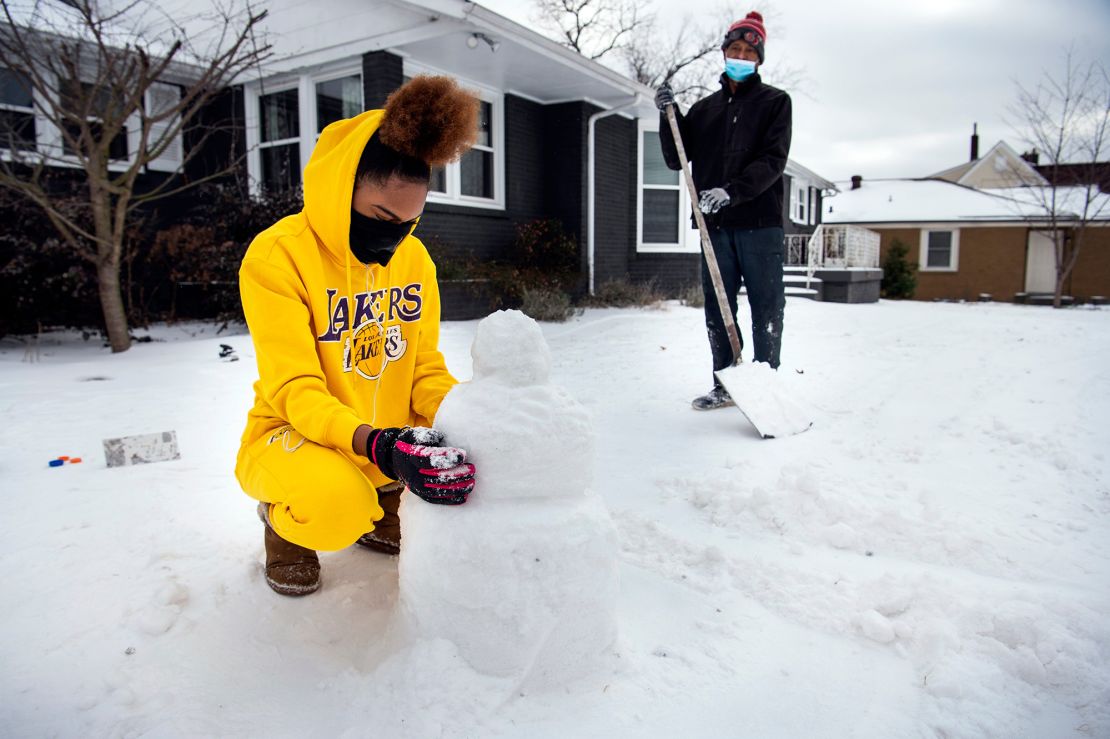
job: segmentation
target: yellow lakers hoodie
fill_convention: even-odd
[[[239,469],[247,446],[288,424],[309,441],[339,450],[357,464],[377,487],[389,479],[351,447],[354,432],[361,423],[376,427],[430,425],[445,394],[455,383],[438,348],[440,308],[435,268],[422,242],[410,234],[403,240],[387,266],[360,264],[349,249],[350,215],[356,168],[366,143],[382,121],[383,110],[374,110],[332,124],[323,131],[304,172],[304,209],[299,213],[285,218],[257,236],[248,249],[239,271],[241,299],[257,357],[259,379],[254,385],[255,398],[241,442]]]

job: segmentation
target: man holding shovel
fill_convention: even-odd
[[[762,82],[757,70],[764,61],[765,31],[761,14],[752,12],[729,28],[722,42],[725,70],[720,79],[720,90],[696,102],[684,117],[678,111],[672,91],[666,83],[658,89],[655,101],[662,114],[660,137],[664,159],[671,170],[683,169],[666,113],[673,106],[698,195],[697,208],[703,213],[734,324],[736,319],[738,290],[746,283],[751,314],[755,361],[778,368],[785,302],[783,284],[784,239],[783,222],[784,173],[791,140],[791,100],[787,93]],[[708,265],[703,258],[702,275],[707,330],[715,372],[734,365],[738,357],[727,330],[728,317],[722,316]],[[732,399],[715,375],[712,390],[691,402],[694,409],[707,410],[733,405]]]

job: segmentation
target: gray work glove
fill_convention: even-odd
[[[698,206],[701,211],[706,214],[713,214],[729,204],[730,197],[724,188],[717,187],[700,192]]]
[[[665,113],[667,107],[676,104],[673,91],[668,83],[664,83],[657,89],[654,101],[656,106],[660,111]]]

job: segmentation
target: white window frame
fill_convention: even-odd
[[[356,60],[346,60],[340,63],[318,67],[298,75],[281,75],[263,83],[255,81],[244,84],[244,97],[248,176],[251,194],[257,195],[261,193],[262,184],[261,149],[297,142],[301,168],[300,181],[303,187],[303,171],[309,160],[318,138],[317,128],[316,83],[358,74],[361,84],[363,71],[360,63]],[[299,136],[263,143],[261,139],[260,122],[260,100],[262,96],[294,90],[298,92],[298,114]],[[365,97],[360,106],[365,111]]]
[[[79,158],[65,152],[65,143],[62,133],[41,111],[40,92],[33,89],[33,106],[30,110],[35,116],[36,143],[34,151],[24,152],[21,156],[28,159],[49,157],[47,164],[54,167],[71,168],[82,168]],[[185,157],[183,132],[179,131],[161,157],[153,159],[145,165],[151,171],[172,173],[180,170]],[[107,166],[110,172],[122,172],[132,165],[137,154],[141,123],[138,113],[130,115],[126,122],[127,158],[110,159]],[[144,93],[144,105],[149,109],[154,105],[149,87]],[[12,157],[10,150],[0,147],[0,158],[11,161]],[[179,84],[157,80],[153,85],[181,88]],[[29,110],[18,106],[0,104],[1,108],[25,112]]]
[[[459,84],[477,93],[481,100],[491,105],[491,124],[493,128],[492,147],[474,147],[493,152],[494,197],[490,198],[462,195],[461,190],[460,161],[452,162],[445,166],[445,178],[446,192],[430,191],[426,202],[433,203],[494,210],[504,210],[506,189],[505,172],[505,132],[504,95],[502,91],[468,80],[459,79]],[[423,74],[456,76],[451,73],[425,66],[406,58],[403,62],[403,77],[410,78]]]
[[[790,180],[789,214],[792,222],[801,225],[808,225],[813,224],[811,200],[810,194],[812,189],[811,185],[807,180],[794,176]]]
[[[302,170],[301,181],[303,185],[303,169],[307,161],[304,157],[305,112],[303,103],[304,93],[302,81],[294,79],[263,87],[258,85],[246,86],[244,92],[246,137],[248,152],[248,178],[252,194],[259,195],[262,191],[262,173],[261,162],[263,149],[297,143]],[[300,130],[300,136],[265,142],[261,141],[261,132],[259,127],[261,123],[260,102],[262,97],[294,89],[298,90],[298,123]]]
[[[700,237],[691,236],[695,231],[689,227],[692,214],[687,188],[681,172],[676,172],[678,183],[675,187],[663,185],[644,185],[643,159],[645,133],[659,133],[658,122],[640,119],[638,124],[636,158],[637,176],[636,196],[637,200],[636,215],[636,237],[637,253],[700,253]],[[678,241],[674,243],[645,243],[643,237],[644,189],[653,189],[666,190],[675,189],[679,190]]]
[[[920,233],[919,264],[919,271],[932,272],[957,272],[959,268],[959,241],[960,229],[936,227],[937,228],[922,228]],[[928,256],[929,234],[934,233],[940,233],[947,232],[951,234],[951,248],[949,265],[942,267],[928,266]]]
[[[37,113],[35,102],[38,96],[37,91],[32,88],[30,92],[32,97],[31,106],[27,107],[5,103],[0,100],[0,110],[10,111],[25,114],[30,113],[33,118],[35,133],[34,149],[31,151],[36,152],[41,151],[41,145],[42,131],[44,122],[42,117]],[[0,152],[3,152],[4,158],[8,160],[11,156],[11,151],[5,147],[0,147]],[[24,152],[21,156],[28,156],[33,152]]]

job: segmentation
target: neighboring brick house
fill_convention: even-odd
[[[1055,287],[1055,259],[1053,241],[1045,231],[1044,210],[1035,205],[1036,188],[977,189],[943,179],[896,180],[855,180],[853,188],[828,201],[825,223],[862,226],[880,234],[880,251],[884,258],[895,239],[909,248],[909,258],[918,265],[916,300],[950,299],[977,300],[985,294],[998,301],[1053,294]],[[1064,292],[1080,302],[1110,295],[1110,206],[1104,208],[1100,220],[1088,226],[1078,262]],[[1060,196],[1071,200],[1078,194],[1075,188],[1061,188]]]

